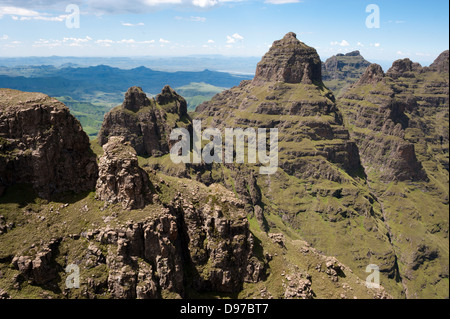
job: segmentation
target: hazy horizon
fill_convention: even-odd
[[[430,64],[443,51],[449,48],[448,16],[449,1],[437,0],[430,5],[418,0],[410,1],[394,1],[380,0],[376,2],[379,26],[368,25],[367,20],[371,20],[370,2],[351,0],[342,1],[288,0],[135,0],[124,3],[120,1],[45,0],[37,2],[28,0],[13,1],[0,0],[0,57],[56,56],[102,57],[140,57],[144,56],[171,57],[198,55],[220,55],[234,57],[261,57],[275,40],[282,38],[288,32],[295,32],[299,40],[316,49],[323,60],[333,55],[358,50],[369,61],[393,61],[406,57],[425,65]],[[78,25],[73,25],[72,9],[69,4],[79,9]]]

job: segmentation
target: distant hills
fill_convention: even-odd
[[[30,57],[0,57],[0,66],[12,67],[46,65],[52,65],[60,68],[72,66],[73,67],[86,67],[100,65],[107,65],[123,69],[130,69],[142,66],[155,70],[171,72],[178,71],[198,71],[207,69],[232,73],[243,73],[252,74],[260,57],[230,57],[219,55],[190,55],[192,56],[172,57],[156,57],[152,56],[134,57],[72,57],[68,56]]]
[[[158,94],[163,86],[168,85],[180,91],[186,98],[190,110],[194,110],[197,105],[209,99],[217,93],[237,85],[243,80],[251,79],[252,75],[235,74],[206,70],[198,72],[183,71],[173,72],[156,71],[145,67],[139,67],[131,69],[122,69],[105,65],[85,67],[56,67],[52,65],[42,65],[38,66],[28,66],[0,67],[0,87],[31,92],[41,92],[58,99],[66,104],[80,121],[84,129],[92,139],[96,136],[103,120],[103,116],[113,107],[121,103],[125,92],[130,86],[138,86],[151,95]]]

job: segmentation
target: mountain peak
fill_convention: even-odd
[[[316,81],[321,81],[321,62],[316,50],[308,46],[297,39],[295,33],[289,32],[280,40],[274,42],[272,46],[259,63],[258,63],[255,76],[253,83],[258,84],[266,82],[306,83],[310,84]]]
[[[345,56],[359,56],[361,55],[359,50],[356,50],[345,54]]]
[[[394,77],[402,76],[409,77],[414,76],[408,73],[422,69],[422,67],[419,63],[415,63],[408,58],[404,58],[406,59],[401,59],[394,61],[392,67],[388,70],[387,75]]]
[[[142,107],[148,106],[151,104],[145,93],[143,91],[141,87],[134,86],[129,88],[125,94],[125,98],[123,104],[122,103],[123,108],[127,109],[131,111],[135,112],[139,111]]]
[[[367,68],[365,72],[355,85],[359,86],[357,85],[371,84],[375,84],[381,81],[385,76],[385,74],[381,66],[377,64],[373,63]]]
[[[449,71],[449,50],[445,50],[447,51],[442,52],[430,66],[430,69],[441,73],[448,73]]]

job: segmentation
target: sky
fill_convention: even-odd
[[[449,2],[445,0],[394,0],[244,0],[133,0],[129,1],[109,0],[71,0],[67,1],[53,0],[0,0],[0,57],[46,56],[178,56],[216,54],[231,56],[262,56],[274,41],[281,38],[288,32],[295,32],[299,40],[316,49],[323,60],[335,54],[359,50],[364,57],[372,62],[398,59],[408,57],[427,66],[443,51],[449,48]]]

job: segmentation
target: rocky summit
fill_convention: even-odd
[[[345,54],[338,54],[327,59],[322,65],[322,78],[326,86],[332,90],[336,96],[339,96],[341,92],[346,90],[349,86],[358,80],[364,73],[366,69],[371,63],[364,59],[364,58],[359,51],[353,51]]]
[[[257,67],[255,78],[218,94],[188,115],[185,99],[167,85],[153,98],[149,98],[138,85],[128,89],[123,103],[106,114],[98,139],[91,142],[63,104],[42,94],[0,89],[0,298],[224,298],[267,299],[448,298],[449,110],[448,50],[444,52],[427,68],[408,59],[397,60],[386,73],[378,64],[370,64],[356,51],[327,60],[323,66],[316,50],[301,42],[293,32],[274,42]],[[168,153],[172,145],[169,136],[173,128],[193,129],[192,120],[201,120],[203,127],[216,128],[223,132],[228,128],[278,128],[278,170],[270,175],[259,174],[260,163],[173,163]],[[369,271],[380,271],[380,285],[374,288],[367,285]],[[79,288],[68,285],[73,278],[70,268],[79,270]],[[333,81],[339,88],[339,96],[326,86]]]
[[[272,82],[279,81],[287,83],[301,83],[310,84],[316,81],[321,82],[321,68],[320,59],[315,49],[306,45],[298,40],[295,33],[291,32],[285,35],[283,39],[274,42],[271,48],[264,56],[257,66],[255,76],[253,80],[254,84],[266,82]]]
[[[23,183],[31,183],[40,196],[47,198],[54,194],[71,191],[76,192],[82,192],[92,189],[96,182],[97,176],[97,164],[94,155],[90,149],[90,143],[80,124],[70,113],[68,108],[60,102],[43,94],[37,93],[30,93],[6,89],[0,89],[0,196],[8,186]]]
[[[150,100],[140,87],[131,87],[125,94],[124,102],[106,114],[100,131],[98,137],[99,144],[102,146],[107,143],[110,136],[123,136],[131,145],[136,151],[138,155],[144,156],[162,155],[169,152],[170,146],[170,142],[169,135],[172,129],[178,127],[189,127],[190,123],[190,119],[187,113],[187,102],[173,90],[169,86],[165,86],[160,94]]]

